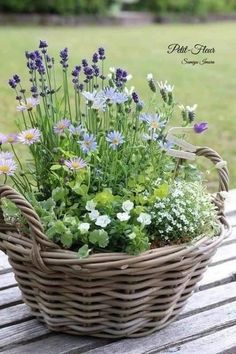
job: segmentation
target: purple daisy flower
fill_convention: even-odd
[[[117,131],[113,131],[111,132],[107,135],[106,140],[110,143],[110,147],[115,150],[116,149],[122,144],[124,143],[124,139],[121,133]]]
[[[65,160],[64,162],[65,166],[67,166],[70,170],[75,171],[85,168],[87,165],[87,164],[82,158],[78,157],[76,158],[72,158],[68,160]]]
[[[17,166],[13,159],[11,158],[7,159],[5,158],[1,158],[0,161],[0,175],[4,174],[10,176],[14,175],[15,172],[17,168]]]
[[[55,133],[60,135],[64,133],[65,130],[69,128],[71,124],[70,120],[66,119],[63,119],[59,121],[54,125],[53,129]]]
[[[195,133],[199,134],[203,132],[208,129],[208,123],[206,122],[202,122],[194,124],[193,131],[194,129]]]
[[[36,128],[31,128],[33,129],[26,130],[21,132],[18,136],[18,141],[26,145],[31,145],[35,143],[40,141],[41,132]]]
[[[5,143],[14,144],[18,142],[18,137],[16,133],[9,133],[11,134],[7,134],[5,137]]]
[[[0,152],[0,160],[4,159],[7,160],[13,159],[14,155],[10,152]]]
[[[84,153],[88,153],[97,149],[97,143],[95,137],[91,134],[92,135],[86,134],[85,134],[82,141],[78,141],[81,146],[82,150]]]
[[[68,129],[71,134],[73,135],[77,135],[77,136],[81,135],[84,131],[84,127],[83,129],[82,125],[75,126],[71,124]]]

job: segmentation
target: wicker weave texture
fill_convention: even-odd
[[[11,188],[7,186],[0,186],[0,196],[8,198],[18,206],[28,222],[30,231],[28,236],[18,233],[12,226],[6,225],[2,218],[0,222],[0,249],[7,253],[25,302],[31,309],[34,315],[52,330],[74,334],[116,338],[125,337],[137,337],[149,334],[165,326],[176,318],[191,294],[196,284],[202,276],[218,246],[229,232],[229,227],[225,219],[223,211],[223,200],[218,193],[214,199],[217,206],[222,227],[220,235],[212,239],[205,237],[191,244],[168,246],[151,250],[138,256],[132,256],[120,253],[100,253],[92,255],[85,259],[79,259],[75,252],[63,250],[47,239],[44,233],[38,216],[31,206],[24,198]],[[199,148],[196,155],[208,157],[215,164],[221,161],[220,155],[208,148]],[[228,191],[228,172],[225,166],[218,169],[220,182],[219,191]]]

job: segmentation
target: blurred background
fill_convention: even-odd
[[[148,0],[144,1],[130,0],[119,1],[111,0],[0,0],[0,42],[1,46],[0,63],[0,132],[7,133],[14,129],[14,121],[18,118],[14,93],[7,84],[9,77],[16,73],[20,75],[25,83],[24,87],[29,87],[24,51],[36,49],[40,38],[49,42],[49,53],[57,59],[60,49],[68,47],[70,55],[70,69],[84,58],[90,58],[98,47],[103,46],[106,50],[106,70],[111,66],[125,68],[134,77],[128,84],[133,85],[144,101],[150,93],[145,76],[151,72],[157,81],[166,80],[175,86],[175,99],[180,104],[189,105],[198,104],[196,120],[209,122],[209,129],[205,134],[192,137],[197,145],[207,145],[217,150],[229,164],[231,176],[231,188],[236,187],[236,105],[235,98],[236,48],[235,44],[236,26],[236,0]],[[208,48],[214,48],[215,53],[200,53],[196,56],[191,53],[167,53],[168,46],[173,43],[191,48],[200,43]],[[183,64],[184,59],[201,62],[205,59],[214,63],[201,65]],[[176,114],[180,115],[180,111],[176,110]]]

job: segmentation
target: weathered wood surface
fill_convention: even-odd
[[[200,283],[197,290],[190,299],[177,320],[166,328],[150,336],[136,339],[125,339],[116,341],[52,333],[32,316],[29,309],[22,302],[20,293],[6,256],[0,252],[0,352],[7,354],[74,354],[78,353],[97,354],[139,354],[170,353],[177,352],[181,354],[236,354],[236,191],[232,191],[226,207],[228,218],[233,226],[233,232],[224,242],[215,255],[212,262]]]

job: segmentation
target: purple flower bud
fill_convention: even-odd
[[[20,83],[20,81],[21,81],[19,76],[16,74],[14,76],[13,74],[13,79],[14,79],[16,83]]]
[[[16,88],[17,84],[15,80],[13,79],[9,79],[9,81],[8,82],[10,87],[14,89]]]
[[[194,124],[193,130],[194,128],[195,133],[199,134],[203,132],[208,129],[208,123],[206,122],[202,122]]]
[[[82,65],[83,67],[87,67],[88,65],[88,61],[85,59],[82,60]]]
[[[79,71],[75,69],[72,71],[72,76],[77,77],[78,77],[79,73]]]
[[[68,67],[68,63],[67,62],[69,58],[68,55],[68,48],[64,48],[64,49],[60,51],[60,56],[61,60],[60,63],[62,64],[63,68],[67,68]]]
[[[36,93],[37,91],[37,87],[36,86],[32,86],[30,90],[32,93]]]
[[[47,48],[48,46],[47,41],[43,40],[40,40],[39,44],[39,48],[42,49],[43,48]]]
[[[132,95],[133,100],[136,104],[139,103],[139,97],[137,93],[135,92],[133,92]]]
[[[95,63],[97,63],[99,58],[98,57],[98,53],[94,53],[92,58],[92,62]]]
[[[98,77],[100,72],[99,69],[99,67],[95,65],[93,65],[94,73],[95,76]]]
[[[99,48],[98,49],[99,59],[102,60],[106,59],[105,58],[105,49],[101,47]]]
[[[81,70],[81,66],[76,65],[75,67],[75,71],[76,69],[79,73]]]

